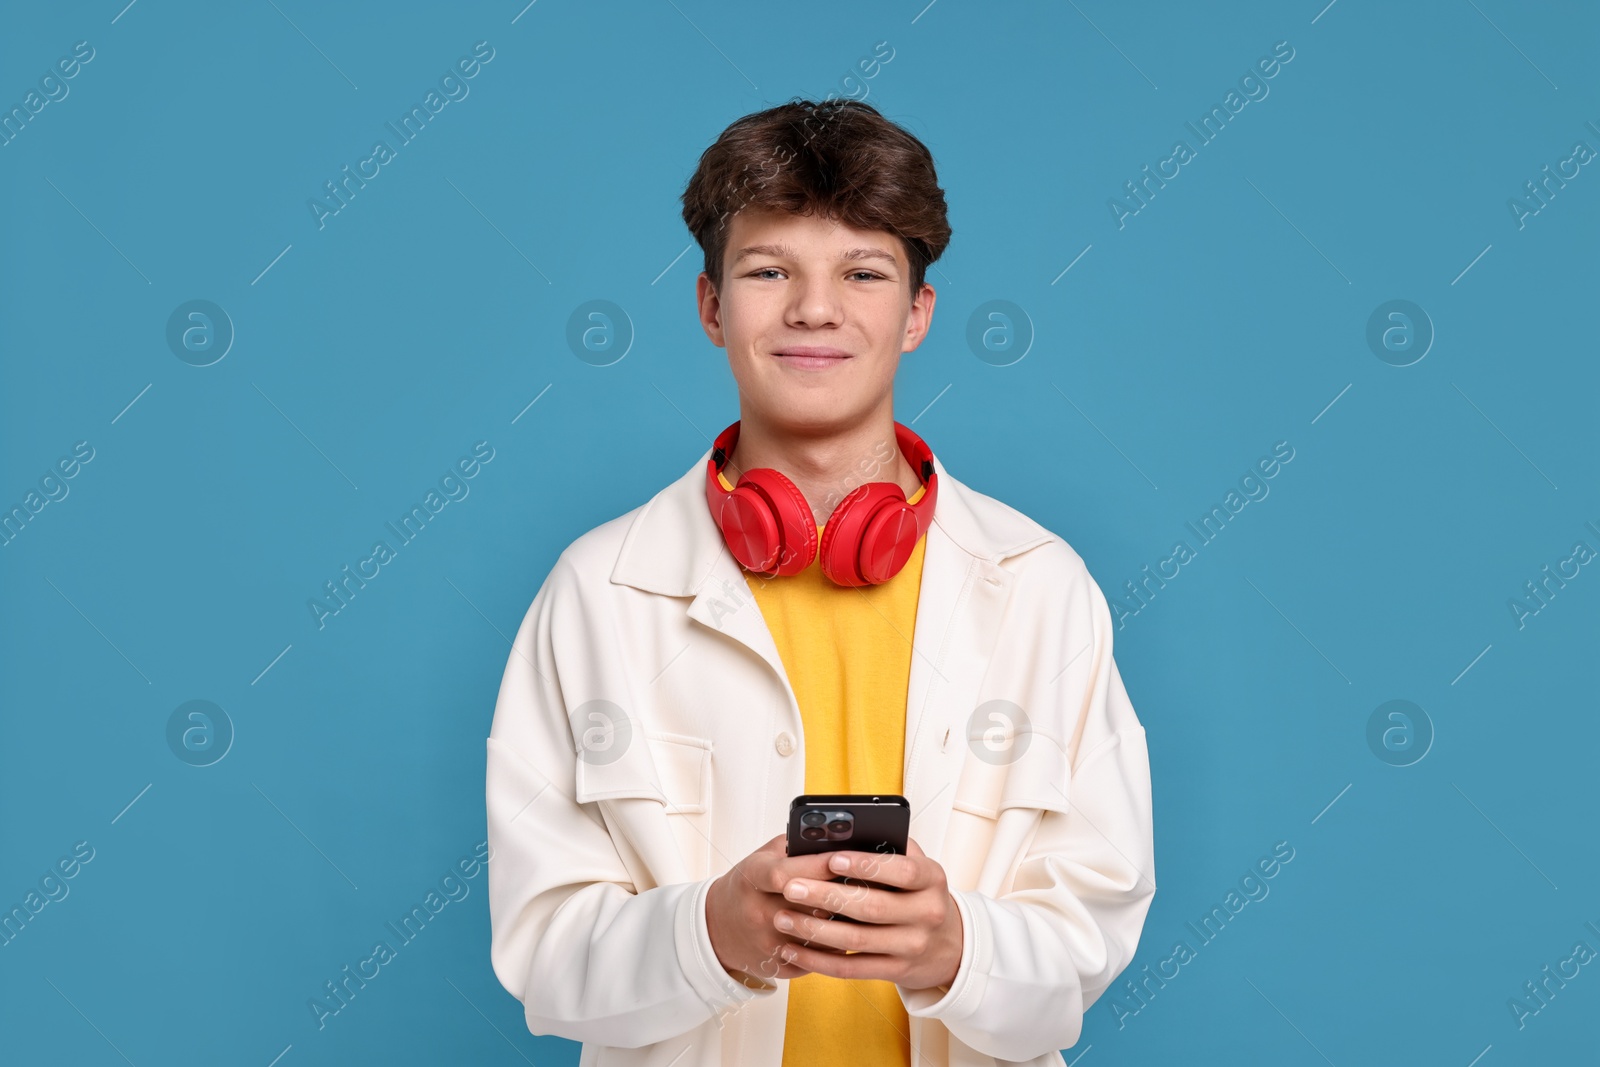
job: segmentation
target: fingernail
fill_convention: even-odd
[[[791,882],[786,889],[785,894],[788,898],[797,901],[806,899],[807,895],[807,890],[805,886],[798,882]]]
[[[794,926],[792,919],[786,914],[780,913],[775,918],[775,923],[778,929],[785,931],[791,931]]]
[[[847,858],[842,856],[835,856],[830,861],[830,868],[837,872],[843,872],[849,869],[849,862]]]

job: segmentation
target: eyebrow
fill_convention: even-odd
[[[792,259],[799,259],[798,253],[786,244],[761,244],[740,248],[733,261],[734,265],[746,257],[764,255]],[[883,259],[896,266],[898,262],[892,253],[877,247],[856,247],[848,250],[839,257],[844,261],[856,261],[870,259]]]

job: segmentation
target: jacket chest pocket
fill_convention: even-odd
[[[576,798],[579,803],[599,802],[604,805],[613,835],[629,853],[624,858],[638,883],[653,885],[704,878],[711,873],[712,844],[711,741],[702,738],[656,730],[642,730],[623,735],[600,755],[576,760]]]
[[[711,742],[705,739],[657,731],[647,731],[646,737],[652,759],[656,767],[665,801],[664,810],[676,844],[691,879],[709,877],[713,871]]]
[[[1071,772],[1062,747],[1046,736],[1034,735],[1028,744],[1002,756],[984,758],[985,749],[975,746],[965,758],[951,806],[944,844],[945,865],[954,885],[967,890],[977,889],[997,898],[1011,892],[1019,864],[1042,818],[1049,812],[1068,812]]]

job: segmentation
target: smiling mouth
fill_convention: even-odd
[[[850,354],[836,349],[804,347],[798,347],[773,353],[774,357],[790,366],[801,369],[827,369],[844,364],[852,358]]]

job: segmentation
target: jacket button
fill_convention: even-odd
[[[777,752],[782,756],[786,757],[792,754],[795,749],[795,740],[791,734],[785,731],[778,734],[775,740],[775,747]]]

